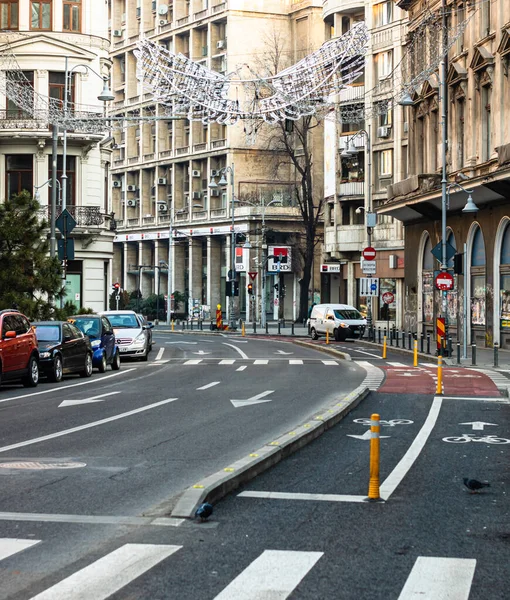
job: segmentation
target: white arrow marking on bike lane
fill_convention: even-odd
[[[486,426],[499,426],[496,424],[491,423],[476,421],[478,422],[474,422],[458,423],[461,425],[471,425],[473,430],[484,430],[485,425]]]
[[[210,352],[206,352],[202,350],[197,351],[199,352],[193,352],[193,354],[198,355],[206,355],[211,354]]]
[[[61,403],[58,407],[62,407],[78,405],[93,403],[100,402],[104,400],[107,397],[121,393],[120,391],[115,391],[103,394],[89,398],[85,399],[77,400],[66,400]]]
[[[371,438],[371,430],[369,429],[362,435],[355,435],[347,434],[347,437],[350,437],[363,440],[370,440]],[[388,438],[392,436],[379,436],[380,439],[384,438]]]
[[[273,399],[262,399],[265,397],[275,392],[272,390],[268,390],[252,397],[247,399],[232,399],[230,400],[234,407],[241,407],[260,403],[271,402]]]

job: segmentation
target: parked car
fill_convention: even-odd
[[[152,329],[154,328],[154,324],[151,322],[147,321],[146,317],[145,316],[138,313],[137,312],[137,317],[138,317],[143,327],[144,325],[146,329],[147,329],[149,337],[149,351],[153,350],[152,349],[153,344]]]
[[[68,318],[69,321],[87,336],[89,337],[93,351],[93,367],[98,369],[102,374],[106,371],[107,365],[111,365],[113,370],[120,370],[120,352],[115,340],[115,336],[113,328],[107,317],[99,315],[76,315]]]
[[[64,374],[78,373],[82,377],[90,377],[92,373],[92,357],[93,353],[90,339],[71,323],[64,321],[44,321],[33,323],[38,341],[41,372],[51,381],[57,382],[61,381]]]
[[[363,336],[367,322],[356,308],[352,306],[343,304],[316,304],[312,309],[309,321],[309,331],[312,339],[318,339],[319,335],[325,335],[327,331],[337,341],[343,341],[349,338],[360,338]]]
[[[39,381],[39,356],[38,345],[35,332],[27,317],[16,310],[9,309],[0,311],[0,383],[8,381],[21,381],[25,387],[36,387]]]
[[[116,336],[116,342],[120,350],[121,357],[134,357],[144,361],[148,360],[148,355],[150,351],[149,334],[149,328],[141,323],[135,311],[125,310],[118,311],[109,311],[101,313],[102,316],[106,316],[112,325]]]

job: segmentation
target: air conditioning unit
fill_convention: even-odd
[[[201,198],[201,192],[196,191],[192,193],[192,198],[197,200]]]
[[[133,192],[137,190],[137,189],[136,185],[127,185],[127,188],[126,188],[128,192]]]
[[[199,170],[192,170],[192,177],[201,177],[201,171]]]
[[[169,21],[164,19],[160,19],[159,21],[159,25],[162,26],[167,25]]]
[[[166,185],[167,183],[167,179],[163,177],[159,178],[157,180],[158,185]]]
[[[157,208],[158,212],[168,212],[168,205],[165,203],[158,203]]]
[[[377,136],[381,138],[387,138],[389,135],[390,131],[390,127],[388,126],[379,126],[377,130]]]
[[[121,181],[117,180],[114,180],[113,183],[113,187],[118,188],[120,188],[122,184]]]
[[[218,42],[217,40],[216,48],[219,49],[225,49],[226,47],[226,40],[219,40]]]
[[[123,30],[119,29],[121,30],[114,30],[113,32],[113,36],[116,37],[122,37],[123,35]]]
[[[221,192],[220,191],[219,189],[210,189],[209,192],[210,196],[213,197],[219,197]]]
[[[129,207],[136,207],[137,205],[137,200],[135,199],[129,199],[126,201],[126,205]]]

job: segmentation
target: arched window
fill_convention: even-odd
[[[510,223],[507,223],[503,236],[501,247],[500,262],[500,326],[502,330],[510,331]]]
[[[484,239],[481,229],[478,227],[474,235],[471,256],[471,315],[472,325],[486,325],[486,279],[485,270],[486,260]]]
[[[423,322],[429,324],[433,324],[434,291],[433,282],[434,259],[431,252],[432,248],[430,237],[427,237],[423,252],[422,269],[422,308],[423,312],[422,317]]]

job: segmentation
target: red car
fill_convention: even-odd
[[[13,309],[0,310],[0,383],[10,381],[21,381],[25,387],[36,387],[39,381],[39,357],[38,344],[35,332],[28,319],[18,311]]]

